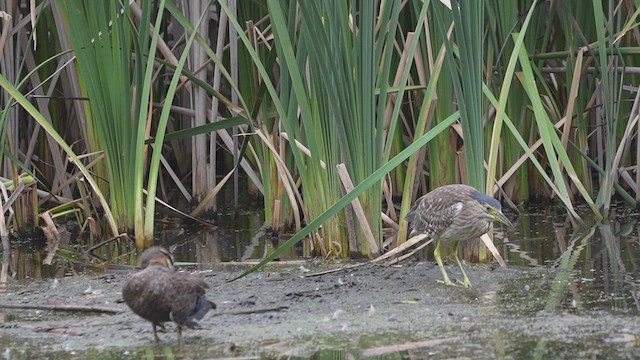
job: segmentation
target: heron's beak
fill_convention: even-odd
[[[509,220],[501,211],[495,210],[491,212],[495,220],[503,224],[509,226],[507,227],[513,228],[513,225]]]

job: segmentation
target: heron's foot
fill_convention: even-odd
[[[439,283],[442,283],[448,286],[457,286],[459,285],[453,282],[448,278],[448,277],[443,280],[435,280]]]
[[[459,279],[456,279],[457,283],[466,288],[467,288],[471,287],[471,284],[468,278],[466,277],[465,276],[464,281],[460,281]]]

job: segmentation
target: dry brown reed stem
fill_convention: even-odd
[[[0,17],[3,21],[2,27],[2,31],[0,34],[0,58],[2,58],[3,54],[4,44],[8,35],[9,30],[11,26],[12,21],[11,23],[12,18],[9,14],[4,11],[0,11]]]
[[[8,271],[10,255],[10,243],[8,235],[8,231],[5,220],[4,214],[4,210],[2,210],[2,214],[0,214],[0,236],[2,243],[3,251],[3,255],[2,264],[0,272],[0,288],[6,288],[8,280]],[[0,196],[0,209],[3,209],[2,204],[2,196]]]
[[[364,233],[365,237],[367,241],[372,255],[375,255],[379,253],[379,249],[375,237],[367,220],[366,215],[358,198],[356,198],[350,203],[353,209]],[[354,187],[344,162],[340,164],[336,165],[337,171],[341,181],[347,193],[352,191]]]

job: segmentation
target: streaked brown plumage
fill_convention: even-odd
[[[417,200],[411,211],[406,215],[406,219],[410,224],[410,238],[420,234],[424,234],[433,239],[436,244],[434,256],[443,275],[444,283],[448,285],[453,285],[446,272],[443,265],[440,252],[441,241],[455,242],[454,258],[461,271],[464,278],[461,284],[466,287],[470,286],[470,282],[457,256],[458,242],[479,237],[491,230],[494,220],[509,226],[513,226],[502,212],[502,208],[499,202],[495,199],[482,193],[470,186],[462,184],[454,184],[438,187]]]
[[[205,289],[209,287],[200,277],[187,273],[175,271],[173,267],[173,259],[168,250],[162,247],[151,247],[144,252],[140,259],[140,266],[142,270],[133,275],[126,283],[122,291],[124,300],[134,313],[147,320],[152,322],[155,342],[160,342],[156,329],[157,325],[164,328],[164,322],[172,321],[177,324],[178,340],[179,344],[182,344],[182,327],[195,327],[200,319],[211,309],[215,309],[216,305],[205,298]]]

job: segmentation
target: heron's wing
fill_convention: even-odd
[[[454,198],[428,196],[432,193],[430,193],[419,199],[414,207],[406,218],[411,224],[411,237],[420,234],[425,234],[431,237],[436,236],[450,226],[455,218],[462,210],[465,203]]]
[[[405,217],[406,221],[410,223],[416,220],[416,214],[418,213],[422,203],[431,201],[430,200],[430,193],[424,195],[416,200],[413,207]]]

